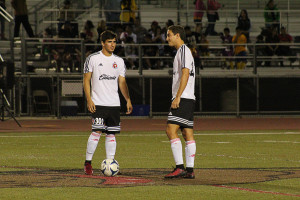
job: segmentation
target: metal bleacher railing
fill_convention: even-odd
[[[259,80],[263,78],[300,78],[299,60],[295,60],[296,64],[290,64],[290,59],[297,59],[297,56],[256,56],[256,47],[263,44],[251,44],[247,44],[248,51],[247,60],[249,64],[244,70],[229,69],[221,69],[226,59],[236,59],[237,57],[223,57],[221,53],[226,44],[210,44],[211,51],[214,56],[206,57],[200,57],[200,62],[202,62],[203,70],[197,66],[196,78],[197,82],[196,90],[198,102],[196,110],[196,114],[200,115],[205,114],[233,114],[238,116],[242,114],[258,114],[269,113],[259,108],[259,90],[260,92]],[[51,116],[61,117],[61,103],[63,99],[78,98],[84,101],[83,95],[78,93],[62,94],[63,88],[66,87],[66,80],[71,80],[76,82],[72,85],[73,89],[77,87],[82,88],[82,66],[85,59],[85,49],[89,46],[94,46],[99,48],[99,44],[84,44],[81,39],[73,40],[46,38],[28,38],[22,40],[22,64],[21,71],[16,74],[16,96],[15,98],[17,107],[15,111],[19,116],[25,115],[34,116],[34,108],[32,104],[32,88],[36,82],[34,81],[47,80],[48,88],[51,94],[52,110]],[[173,56],[143,56],[142,51],[143,47],[148,46],[148,44],[134,44],[139,49],[137,58],[139,65],[139,69],[128,69],[127,74],[128,80],[137,81],[137,85],[133,86],[138,90],[133,91],[133,96],[140,96],[139,104],[149,104],[150,108],[149,116],[166,114],[168,111],[161,111],[157,109],[155,98],[157,91],[154,86],[159,80],[167,80],[171,78]],[[235,110],[210,112],[206,111],[202,101],[203,97],[203,90],[201,82],[207,79],[236,79],[236,85],[234,89],[236,95]],[[31,46],[38,46],[41,50],[44,45],[68,45],[77,46],[81,53],[80,58],[80,69],[73,71],[75,68],[72,69],[62,68],[52,61],[50,53],[46,57],[40,56],[33,56],[33,54],[27,53]],[[253,79],[257,97],[256,102],[256,109],[250,111],[240,110],[240,92],[241,88],[240,83],[242,79]],[[164,62],[171,63],[169,67],[158,70],[153,70],[143,69],[143,59],[150,59],[159,60]],[[272,62],[273,67],[268,68],[256,65],[259,61],[263,62],[268,60]],[[298,49],[300,44],[285,44],[279,43],[275,45],[290,45],[292,49]],[[286,111],[274,111],[274,113],[296,113],[300,111],[294,110]],[[87,115],[87,109],[82,109],[79,115]],[[280,61],[283,61],[286,67],[278,67]],[[39,67],[41,59],[47,64]],[[132,46],[132,44],[123,44],[122,47]],[[26,92],[26,98],[20,94]],[[34,71],[28,71],[32,66]],[[123,57],[126,62],[127,57]],[[26,104],[24,107],[24,97]],[[158,44],[151,44],[152,46]],[[85,102],[81,104],[85,105]]]

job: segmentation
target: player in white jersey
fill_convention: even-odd
[[[177,51],[173,64],[172,100],[170,111],[169,111],[166,133],[171,143],[171,147],[176,166],[173,172],[166,175],[165,178],[178,178],[182,177],[191,179],[195,179],[194,168],[194,162],[196,150],[196,145],[193,134],[193,115],[195,104],[195,97],[194,93],[195,83],[195,68],[193,56],[189,48],[184,44],[185,36],[184,28],[180,26],[169,26],[167,34],[167,40],[170,46],[176,47]],[[183,136],[186,143],[185,147],[186,169],[184,167],[181,141],[177,133],[180,128]]]
[[[87,57],[84,66],[84,76],[83,80],[84,90],[87,101],[87,108],[92,114],[92,132],[87,142],[86,159],[84,166],[84,170],[87,175],[92,175],[93,171],[91,162],[102,132],[106,134],[105,145],[107,159],[114,159],[116,151],[116,141],[115,134],[120,132],[120,101],[118,91],[118,87],[127,102],[127,110],[126,114],[130,114],[132,111],[132,106],[126,81],[125,77],[126,67],[123,59],[113,54],[113,52],[116,46],[116,34],[110,31],[104,31],[101,35],[102,50]]]

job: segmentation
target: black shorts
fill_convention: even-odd
[[[120,133],[120,107],[112,107],[100,106],[96,106],[96,112],[94,113],[92,113],[92,131],[101,131],[104,133],[111,134]]]
[[[175,124],[179,125],[181,129],[185,128],[189,128],[193,129],[194,122],[193,121],[194,116],[195,100],[191,99],[189,99],[181,98],[180,102],[179,107],[178,109],[174,109],[170,108],[170,111],[168,115],[168,119],[167,123],[170,124]]]

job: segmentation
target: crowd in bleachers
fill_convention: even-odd
[[[137,69],[139,65],[139,54],[141,51],[143,57],[142,62],[143,69],[159,69],[172,66],[171,59],[159,59],[159,57],[173,56],[177,52],[168,46],[166,40],[166,36],[167,28],[175,23],[169,18],[162,27],[157,21],[153,20],[148,30],[141,25],[141,19],[136,16],[137,5],[134,0],[122,0],[119,8],[123,12],[105,12],[106,20],[102,19],[95,25],[91,20],[87,20],[82,28],[77,25],[75,12],[69,11],[73,3],[69,0],[65,0],[63,6],[60,11],[57,27],[55,30],[49,28],[45,29],[43,36],[47,42],[56,40],[48,40],[51,38],[75,38],[82,39],[86,45],[85,54],[83,57],[80,45],[56,44],[49,44],[43,45],[42,54],[50,57],[58,67],[57,71],[80,71],[80,64],[85,57],[92,53],[101,49],[100,45],[100,34],[106,30],[111,30],[117,33],[117,42],[122,45],[118,45],[114,53],[125,58],[126,66],[130,69]],[[225,57],[222,67],[229,69],[244,69],[247,62],[246,58],[249,53],[253,53],[247,44],[251,42],[261,45],[256,46],[256,55],[261,56],[294,56],[289,45],[268,45],[271,43],[289,43],[293,42],[293,38],[287,32],[286,28],[280,25],[279,20],[279,12],[274,0],[269,0],[266,5],[264,14],[265,22],[265,27],[260,34],[256,37],[257,41],[251,41],[250,37],[251,23],[246,9],[242,9],[237,19],[237,26],[234,35],[228,27],[224,27],[222,34],[215,31],[215,25],[219,19],[218,11],[223,5],[216,0],[195,0],[194,25],[185,27],[186,35],[186,43],[191,49],[197,66],[202,67],[206,65],[203,62],[202,58],[210,56],[209,38],[216,37],[224,44],[220,54]],[[259,61],[255,64],[259,66],[270,66],[270,59],[265,61]],[[113,0],[109,6],[105,4],[105,8],[109,10],[117,10],[116,5]],[[208,23],[206,27],[202,24],[206,13]],[[145,44],[139,50],[139,46],[133,44]],[[283,66],[283,61],[280,61],[280,65]],[[29,29],[28,35],[32,36]],[[65,40],[66,43],[73,40]],[[296,59],[290,59],[292,63]]]

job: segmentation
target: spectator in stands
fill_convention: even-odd
[[[274,1],[275,0],[269,0],[267,4],[266,5],[264,13],[265,23],[266,28],[272,27],[277,29],[277,33],[279,33],[280,25],[279,18],[280,20],[280,14],[278,10],[277,6]]]
[[[261,45],[259,44],[263,44],[265,43],[264,38],[265,37],[261,34],[259,34],[256,38],[256,45],[257,43],[255,50],[256,48],[256,56],[264,56],[266,55],[265,48],[266,48],[265,45]],[[261,62],[260,60],[256,62],[256,66],[261,66],[262,64],[262,60]],[[259,59],[258,57],[257,59]]]
[[[165,34],[162,33],[162,30],[160,26],[159,25],[156,29],[156,33],[153,35],[152,39],[153,43],[158,44],[163,44],[167,41],[166,40]],[[155,68],[159,69],[163,67],[164,63],[161,59],[156,59],[156,63]],[[164,56],[164,45],[160,45],[156,46],[158,47],[158,55],[160,56]]]
[[[135,20],[135,13],[137,9],[137,7],[135,1],[136,0],[122,0],[121,3],[121,8],[120,21],[124,23],[128,23],[133,24]]]
[[[246,57],[247,55],[245,44],[247,43],[247,41],[246,37],[243,33],[243,32],[240,27],[237,27],[236,30],[236,34],[234,37],[233,35],[232,42],[237,45],[234,46],[234,55],[238,57],[237,59],[236,57],[236,68],[239,69],[244,69],[246,65],[247,59],[242,57]]]
[[[191,51],[192,55],[194,59],[195,65],[195,67],[201,66],[200,60],[199,51],[196,44],[197,44],[197,42],[196,33],[191,31],[191,28],[189,26],[185,26],[184,28],[186,35],[186,40],[185,44],[188,46]]]
[[[164,48],[164,55],[167,56],[172,56],[172,57],[176,55],[177,50],[170,46],[169,45],[165,45]],[[174,23],[171,19],[168,19],[166,23],[165,22],[165,27],[162,28],[161,33],[164,34],[165,39],[167,35],[168,26],[169,27],[175,24]],[[171,66],[173,65],[173,61],[171,60],[166,60],[165,63],[166,61],[165,65]],[[165,43],[167,43],[166,41]]]
[[[196,48],[196,42],[197,44],[195,33],[196,32],[192,32],[190,27],[189,26],[185,26],[184,28],[186,35],[186,42],[187,46],[189,46],[191,48]]]
[[[51,45],[51,53],[54,59],[57,64],[57,72],[70,72],[73,67],[73,61],[76,60],[74,56],[76,51],[76,46],[72,44],[65,44],[57,43],[59,44]],[[58,40],[58,42],[59,42],[69,43],[73,41],[68,39],[77,37],[76,33],[73,28],[70,22],[66,21],[63,25],[58,33],[58,38],[66,38],[66,40]]]
[[[34,34],[28,19],[28,13],[26,0],[12,0],[11,3],[12,7],[14,8],[15,20],[14,33],[14,37],[19,37],[20,26],[21,24],[22,23],[29,37],[34,37]]]
[[[209,41],[208,41],[206,36],[203,32],[203,34],[201,34],[199,44],[199,49],[198,47],[199,52],[198,55],[200,59],[199,59],[199,63],[200,69],[203,69],[203,67],[205,64],[203,59],[200,58],[207,57],[211,56],[210,55],[209,50]]]
[[[243,9],[243,11],[242,9],[238,18],[238,27],[240,27],[244,35],[246,36],[248,44],[250,41],[250,32],[251,24],[250,20],[248,16],[247,10]]]
[[[232,57],[233,55],[233,46],[228,44],[232,44],[232,36],[230,34],[230,29],[228,28],[224,28],[224,34],[221,34],[220,37],[222,41],[222,43],[226,45],[224,51],[223,49],[222,55],[226,57]],[[227,58],[226,60],[225,58],[224,67],[222,68],[232,69],[234,68],[234,64],[232,60],[232,58]]]
[[[112,27],[116,26],[120,21],[120,16],[121,10],[120,6],[121,4],[121,0],[109,0],[108,2],[107,0],[104,6],[105,14],[106,18],[107,26]]]
[[[165,36],[162,32],[162,30],[160,26],[159,25],[156,29],[156,31],[154,35],[153,34],[152,39],[153,43],[157,43],[160,44],[165,42],[166,41],[166,37]]]
[[[46,28],[43,32],[43,33],[42,37],[45,38],[47,38],[43,40],[43,43],[46,42],[51,42],[54,40],[50,40],[48,39],[53,37],[53,35],[52,30],[50,28]],[[45,56],[49,56],[47,55],[51,54],[51,45],[48,44],[42,44],[42,55]]]
[[[202,27],[196,26],[195,29],[195,33],[194,31],[196,39],[196,43],[200,43],[201,38],[202,34]]]
[[[266,55],[270,57],[265,62],[265,66],[270,66],[271,62],[270,63],[271,57],[271,56],[276,55],[278,55],[278,50],[279,46],[275,43],[279,43],[279,38],[277,33],[277,29],[273,27],[272,29],[271,27],[271,34],[267,35],[266,39],[266,43],[268,43],[265,49]]]
[[[138,58],[137,47],[136,45],[132,45],[132,44],[136,44],[133,40],[133,38],[129,36],[130,37],[126,37],[125,41],[123,41],[125,45],[125,46],[124,49],[125,57],[126,59],[124,60],[126,65],[126,66],[130,66],[130,69],[137,69],[138,64],[137,59]],[[128,45],[125,44],[130,44]]]
[[[82,31],[80,33],[81,38],[83,38],[86,44],[87,43],[96,43],[98,38],[98,33],[92,21],[88,20],[87,20]]]
[[[69,11],[72,7],[71,1],[69,0],[65,0],[64,3],[63,7],[60,9],[59,16],[59,20],[62,21],[73,21],[75,18],[75,13],[73,11]]]
[[[70,22],[68,21],[66,21],[62,26],[58,33],[59,37],[62,38],[74,38],[78,36],[74,34],[76,34],[76,30],[75,32]]]
[[[205,32],[205,35],[218,35],[218,34],[215,30],[215,24],[218,19],[219,21],[219,18],[218,9],[221,8],[221,4],[216,0],[207,0],[207,13],[208,25]]]
[[[157,55],[158,54],[158,50],[157,45],[152,45],[154,46],[143,46],[143,57],[153,57]],[[145,69],[154,69],[155,67],[155,59],[145,58],[143,58],[143,67],[145,67]],[[142,43],[149,44],[153,44],[152,37],[150,34],[146,34],[144,38],[144,42]]]
[[[285,27],[281,27],[281,32],[278,37],[279,37],[279,42],[282,43],[292,43],[293,41],[293,39],[291,35],[287,33],[286,29]],[[289,45],[280,45],[278,48],[278,55],[281,56],[294,56],[294,55]],[[295,60],[295,58],[290,58],[289,60],[292,62],[296,61]],[[280,65],[283,66],[283,61],[280,61]]]
[[[169,27],[175,24],[174,23],[171,19],[168,19],[166,23],[165,22],[165,27],[162,28],[162,33],[166,35],[165,36],[166,38],[168,27]]]
[[[97,31],[98,34],[97,43],[100,43],[100,36],[103,31],[107,30],[107,28],[105,20],[100,20],[102,21],[98,22]]]
[[[209,40],[208,42],[207,38],[205,34],[202,34],[201,36],[199,48],[200,54],[200,56],[209,56]]]
[[[156,30],[160,29],[159,31],[161,34],[161,29],[157,21],[153,21],[151,24],[151,26],[149,30],[148,31],[149,34],[151,35],[152,43],[154,43],[153,41],[156,36],[158,37],[160,37],[160,34],[157,36],[157,32],[159,32]],[[151,65],[151,69],[154,69],[159,68],[158,61],[160,60],[154,59],[146,59],[147,64],[147,66],[150,61]],[[152,53],[155,52],[155,55],[160,55],[159,54],[159,47],[157,46],[150,46],[150,48],[154,48],[152,52],[151,51],[151,55],[154,55],[154,53]],[[149,47],[149,46],[145,48],[148,51],[146,52],[150,52]],[[147,42],[147,39],[146,40]],[[150,56],[150,53],[149,54]]]
[[[136,44],[137,42],[137,36],[134,32],[133,34],[132,26],[130,25],[126,25],[125,30],[120,35],[120,40],[122,44],[122,52],[127,59],[125,61],[129,63],[130,67],[130,68],[135,69],[137,65],[136,61],[137,55],[137,51],[136,46],[128,45],[125,44]]]
[[[156,33],[156,30],[159,25],[157,21],[153,21],[151,24],[151,26],[149,30],[148,29],[148,33],[152,36],[152,39]]]
[[[194,21],[196,25],[196,29],[198,29],[202,30],[202,21],[203,15],[205,10],[206,12],[206,7],[203,1],[204,0],[194,0],[195,9],[194,14]]]
[[[76,31],[75,35],[78,35],[78,24],[79,23],[75,22],[75,13],[72,11],[69,10],[72,9],[72,5],[70,0],[65,0],[64,3],[63,7],[60,9],[59,14],[58,32],[60,32],[61,27],[65,24],[66,21],[70,22],[72,27],[73,27],[73,31]]]
[[[111,26],[108,30],[110,30],[116,33],[117,37],[116,40],[117,44],[120,44],[121,42],[120,35],[121,37],[121,35],[124,31],[123,27],[119,25],[120,26],[115,26],[114,30]],[[125,56],[124,49],[124,47],[122,45],[117,45],[115,49],[114,54],[120,56],[120,57]]]
[[[122,32],[120,36],[120,39],[123,44],[127,39],[129,37],[131,37],[134,43],[137,43],[137,35],[134,33],[133,32],[132,26],[130,25],[126,25],[125,31]]]
[[[140,18],[137,17],[134,24],[133,31],[137,36],[137,43],[141,43],[143,40],[145,34],[147,34],[147,32],[148,32],[146,28],[144,28],[141,24]]]
[[[0,15],[1,31],[0,36],[1,40],[6,40],[5,35],[5,19],[4,17]],[[5,0],[0,0],[0,6],[4,9],[6,9]]]
[[[98,37],[98,33],[95,27],[92,22],[93,21],[87,20],[82,31],[80,33],[80,38],[84,39],[84,43],[87,44],[96,44],[97,42]],[[95,45],[86,45],[86,56],[88,56],[95,51],[96,47]],[[78,50],[77,48],[77,52],[78,54]]]

